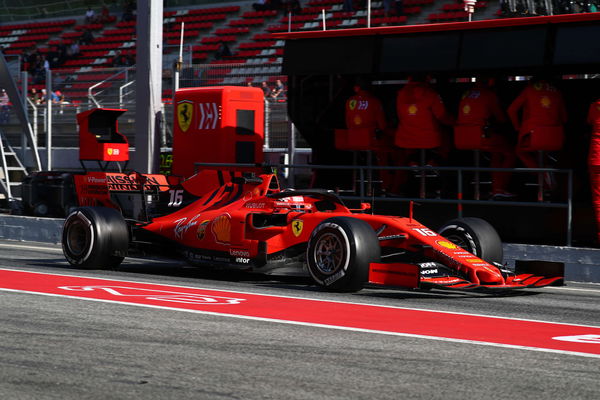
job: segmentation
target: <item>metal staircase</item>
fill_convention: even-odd
[[[4,132],[0,130],[0,199],[6,200],[10,203],[16,200],[21,200],[21,184],[23,179],[27,176],[28,172],[15,152],[6,139]]]

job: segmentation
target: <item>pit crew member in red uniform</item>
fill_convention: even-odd
[[[595,212],[597,232],[596,245],[600,244],[600,98],[590,105],[587,118],[588,123],[592,126],[592,130],[590,144],[588,159],[590,177],[590,181],[592,197],[592,204]]]
[[[366,130],[369,132],[368,144],[366,144],[364,150],[370,150],[374,152],[375,160],[376,165],[383,166],[390,165],[390,159],[394,157],[393,150],[392,139],[386,131],[387,124],[383,107],[381,101],[368,90],[368,84],[365,80],[359,79],[353,87],[355,94],[346,101],[345,114],[346,126],[350,135],[349,140],[352,140],[354,135],[359,135]],[[383,170],[378,173],[383,182],[383,187],[388,190],[391,183],[394,179],[392,171]]]
[[[443,125],[451,126],[454,122],[452,117],[447,111],[440,95],[429,83],[429,77],[415,75],[410,77],[408,83],[398,91],[396,102],[398,125],[395,135],[394,144],[403,150],[399,154],[397,164],[401,166],[412,165],[417,165],[414,159],[417,154],[417,149],[429,149],[424,162],[428,165],[438,165],[443,160],[447,158],[450,148],[450,137],[444,130]],[[399,174],[397,187],[403,186],[407,179],[406,174]]]
[[[367,84],[362,81],[358,81],[354,86],[355,95],[351,96],[346,103],[345,113],[346,125],[348,129],[359,128],[372,128],[374,132],[378,130],[382,131],[386,129],[386,120],[381,101],[367,90]]]
[[[476,84],[464,93],[459,105],[457,120],[455,127],[455,142],[457,148],[467,148],[484,151],[491,153],[490,168],[513,168],[516,157],[513,147],[507,137],[506,126],[507,118],[500,104],[498,97],[493,88],[495,82],[494,78],[479,77]],[[510,178],[510,174],[506,172],[492,172],[492,198],[513,197],[515,196],[507,190]]]
[[[567,120],[567,114],[563,98],[559,90],[544,78],[534,78],[513,102],[508,109],[508,114],[514,127],[518,132],[517,156],[527,168],[534,168],[541,167],[532,152],[540,150],[548,150],[553,151],[561,149],[564,139],[563,125]],[[522,118],[519,118],[519,111],[522,111]]]
[[[396,105],[399,122],[395,137],[395,143],[398,147],[408,149],[429,149],[442,147],[446,143],[441,125],[452,125],[453,121],[451,116],[447,112],[441,97],[429,84],[425,78],[418,76],[410,77],[408,83],[398,92]]]

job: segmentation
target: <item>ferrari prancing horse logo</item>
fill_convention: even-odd
[[[183,100],[178,103],[177,108],[177,118],[179,125],[180,129],[185,132],[189,129],[193,116],[193,102],[188,100]]]
[[[294,235],[294,236],[298,237],[301,235],[303,228],[303,221],[301,220],[293,220],[291,226],[292,224],[292,231]]]

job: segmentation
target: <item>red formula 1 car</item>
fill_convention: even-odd
[[[267,274],[309,274],[317,285],[336,291],[358,291],[367,283],[410,288],[499,289],[513,289],[544,286],[561,282],[561,276],[545,277],[527,273],[516,273],[502,267],[502,245],[497,233],[487,222],[476,218],[457,219],[446,224],[437,233],[412,218],[368,214],[368,204],[363,204],[360,210],[350,210],[334,193],[323,190],[281,190],[275,174],[230,173],[227,177],[219,171],[213,184],[200,174],[182,182],[156,191],[158,216],[151,216],[152,210],[142,207],[148,216],[145,220],[126,220],[117,208],[101,207],[82,207],[72,212],[65,220],[62,241],[64,255],[70,264],[84,268],[108,268],[118,266],[132,249],[183,257],[192,264],[201,266],[234,268]]]

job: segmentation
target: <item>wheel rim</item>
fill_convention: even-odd
[[[332,233],[326,233],[317,241],[315,248],[315,256],[316,266],[322,274],[329,275],[337,271],[341,267],[344,260],[344,251],[342,242],[338,236]]]
[[[81,221],[76,221],[68,228],[67,241],[67,245],[69,250],[72,254],[76,256],[82,256],[87,249],[89,241],[89,231],[86,225]]]
[[[443,232],[443,236],[448,240],[454,244],[467,251],[473,254],[478,250],[473,247],[468,239],[460,232],[454,231]]]

